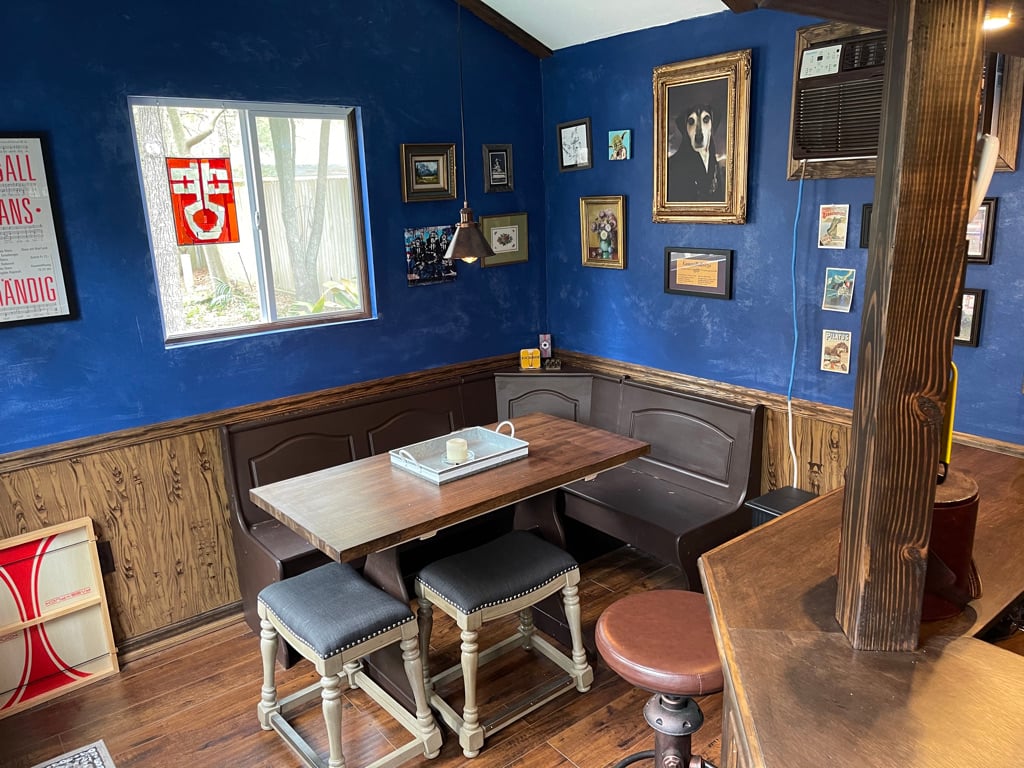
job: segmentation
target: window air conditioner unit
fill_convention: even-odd
[[[881,123],[884,83],[884,68],[886,53],[886,32],[874,32],[839,39],[819,42],[803,50],[794,86],[791,140],[792,160],[812,162],[826,160],[876,157]]]

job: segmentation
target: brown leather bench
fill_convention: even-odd
[[[609,377],[572,374],[541,374],[537,375],[496,375],[496,387],[499,416],[505,418],[531,410],[557,409],[563,417],[587,415],[589,423],[651,443],[651,454],[597,475],[596,479],[579,481],[563,487],[565,516],[682,568],[691,589],[699,589],[698,556],[750,528],[750,517],[743,502],[759,495],[763,414],[763,406],[737,404]],[[571,539],[567,547],[575,553]]]

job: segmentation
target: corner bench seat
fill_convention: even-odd
[[[565,516],[634,546],[684,571],[692,590],[701,587],[697,561],[700,555],[750,528],[749,515],[742,510],[745,500],[759,495],[764,407],[723,401],[636,382],[597,375],[589,377],[590,389],[581,375],[529,374],[520,377],[496,375],[499,418],[512,418],[529,410],[544,410],[555,403],[565,415],[567,400],[580,421],[588,415],[591,424],[650,443],[650,454],[604,472],[593,479],[574,482],[562,488]]]

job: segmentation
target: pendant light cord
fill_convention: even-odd
[[[463,192],[464,203],[464,207],[468,207],[468,190],[466,178],[466,161],[464,113],[463,59],[462,42],[461,14],[462,6],[460,0],[456,0],[457,8],[457,30],[459,81],[460,111],[460,124],[462,144],[462,169],[464,193]]]

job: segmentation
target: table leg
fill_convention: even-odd
[[[520,502],[515,505],[514,528],[522,530],[537,530],[546,540],[566,550],[566,540],[562,514],[563,497],[557,490],[545,493]],[[545,599],[533,607],[535,627],[567,647],[572,647],[568,623],[565,618],[564,607],[560,594],[556,594]]]
[[[398,644],[393,644],[363,658],[366,675],[383,688],[411,713],[415,714],[416,708],[414,697],[405,671],[401,650]],[[410,603],[410,597],[406,589],[400,568],[398,548],[394,547],[367,556],[363,572],[365,578],[398,599],[406,603]]]

